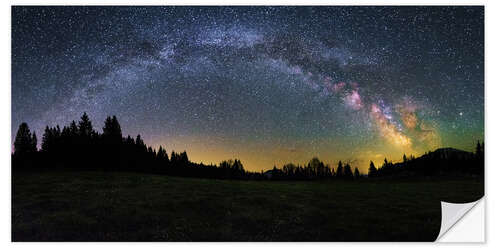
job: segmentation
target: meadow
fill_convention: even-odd
[[[471,202],[483,197],[484,187],[482,180],[470,178],[435,178],[407,180],[359,180],[355,181],[341,180],[319,181],[247,181],[173,177],[161,175],[120,172],[76,171],[20,171],[12,173],[12,241],[19,241],[434,241],[439,233],[441,216],[440,201],[455,202]]]

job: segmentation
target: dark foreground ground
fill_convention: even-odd
[[[441,216],[440,201],[457,202],[472,202],[483,196],[484,184],[474,179],[383,181],[276,182],[266,181],[229,181],[173,177],[131,173],[77,172],[13,173],[12,196],[12,241],[19,241],[434,241],[439,232]]]

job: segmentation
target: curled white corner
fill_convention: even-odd
[[[456,223],[471,209],[480,201],[480,200],[468,203],[455,203],[441,202],[441,224],[440,231],[439,235],[436,240],[440,238]]]

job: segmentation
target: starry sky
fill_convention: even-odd
[[[186,151],[194,162],[215,163],[231,158],[240,158],[247,170],[261,171],[290,162],[303,164],[315,155],[334,166],[340,160],[350,163],[366,173],[370,159],[378,165],[385,159],[400,161],[404,153],[418,155],[440,147],[451,147],[472,151],[476,141],[484,139],[484,10],[482,6],[439,7],[340,6],[322,7],[177,7],[172,6],[154,7],[28,7],[14,6],[12,13],[12,135],[16,133],[19,124],[26,121],[40,139],[45,126],[65,125],[87,112],[97,130],[102,131],[105,117],[112,114],[118,117],[124,135],[141,135],[146,143],[156,148],[162,145],[169,151]]]

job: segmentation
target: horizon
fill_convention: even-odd
[[[64,126],[73,120],[77,121],[86,110],[96,131],[102,131],[105,116],[115,114],[119,119],[124,137],[140,134],[146,144],[156,149],[161,145],[170,151],[186,151],[193,162],[214,163],[236,158],[241,160],[246,170],[260,172],[289,163],[303,164],[315,156],[334,167],[339,160],[347,162],[366,174],[370,159],[378,167],[385,158],[396,163],[404,154],[418,156],[445,146],[472,152],[477,141],[484,141],[484,10],[483,6],[433,7],[390,6],[276,7],[151,7],[13,6],[12,11],[12,90],[11,143],[21,122],[25,120],[41,141],[45,126]]]
[[[182,152],[186,152],[191,162],[212,165],[217,165],[223,161],[227,160],[238,159],[238,157],[231,157],[223,159],[217,162],[207,162],[202,160],[198,161],[191,158],[189,152],[185,150],[169,150],[163,145],[153,146],[146,144],[146,146],[150,147],[157,152],[161,146],[167,153],[167,157],[170,157],[170,153],[176,152],[177,153]],[[323,162],[327,165],[335,169],[336,164],[340,161],[344,164],[350,164],[353,169],[356,168],[360,171],[361,174],[367,174],[368,172],[359,167],[354,161],[337,160],[332,162]],[[290,163],[298,166],[305,165],[312,159],[315,158],[322,160],[319,156],[311,156],[307,161],[302,163],[298,162],[286,162],[282,164],[275,164],[271,167],[267,168],[261,168],[260,171],[265,171],[271,170],[275,167],[281,169],[285,165]],[[443,147],[437,148],[431,151],[426,151],[419,155],[405,154],[408,157],[414,156],[412,157],[418,158],[428,153],[436,151],[442,149],[453,149],[467,152],[474,153],[474,147],[470,147],[473,149],[463,149],[451,147],[447,147]],[[372,161],[378,169],[381,166],[385,159],[386,161],[394,163],[403,163],[403,156],[399,159],[389,159],[383,156],[378,157],[379,158],[384,158],[378,162],[372,160],[368,160],[368,162]],[[125,139],[130,136],[131,138],[135,139],[137,136],[123,134],[121,138]],[[41,146],[42,142],[40,137],[37,144],[37,150],[41,150]],[[98,129],[94,128],[94,131],[102,135],[103,131]],[[248,171],[255,172],[259,172],[259,170],[251,170],[245,169]],[[66,125],[60,126],[58,123],[56,126],[62,128],[66,127]],[[14,147],[12,144],[12,154],[14,151]],[[244,168],[245,166],[244,161],[242,161]],[[476,141],[480,143],[480,140]],[[477,145],[473,143],[472,145]]]

